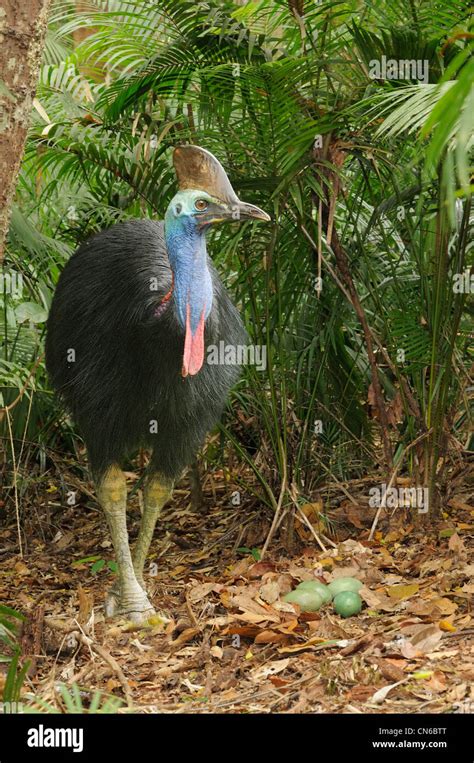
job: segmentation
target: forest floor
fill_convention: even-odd
[[[219,473],[204,481],[204,512],[192,512],[186,483],[164,510],[153,541],[146,578],[153,603],[166,616],[143,628],[121,621],[104,621],[101,604],[114,576],[111,545],[104,519],[89,485],[79,485],[79,505],[67,507],[54,480],[38,486],[24,525],[24,556],[18,555],[16,521],[0,525],[0,600],[27,615],[21,638],[22,653],[32,661],[21,699],[32,695],[63,711],[67,704],[58,687],[78,685],[82,706],[87,709],[95,689],[118,700],[121,712],[255,713],[260,712],[431,713],[474,712],[474,615],[472,607],[474,588],[474,486],[467,468],[447,499],[440,519],[424,526],[412,522],[404,509],[381,518],[372,541],[368,538],[375,511],[368,506],[369,478],[345,484],[343,494],[331,493],[333,535],[324,552],[313,537],[321,531],[320,510],[328,495],[302,507],[308,523],[295,518],[295,550],[290,554],[276,537],[263,561],[257,559],[270,523],[256,502],[233,507],[230,486]],[[360,614],[343,620],[329,605],[309,615],[282,601],[282,596],[303,580],[315,578],[327,582],[341,575],[358,577],[364,584],[361,595],[365,605]],[[138,490],[129,509],[130,536],[135,539],[140,515]],[[137,475],[128,473],[130,487]]]

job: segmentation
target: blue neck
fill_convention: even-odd
[[[174,274],[174,300],[178,319],[182,327],[186,327],[187,310],[189,305],[191,331],[195,332],[202,314],[207,318],[211,312],[213,292],[212,279],[207,262],[207,254],[205,233],[197,229],[195,221],[185,217],[177,219],[167,212],[165,219],[165,237],[170,264]]]

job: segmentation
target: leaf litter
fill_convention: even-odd
[[[57,511],[50,532],[32,532],[23,560],[15,552],[15,525],[0,527],[0,541],[8,550],[0,556],[0,601],[21,611],[27,618],[20,639],[24,657],[35,657],[23,690],[58,706],[57,683],[78,684],[85,697],[97,690],[124,700],[122,712],[191,712],[195,713],[310,712],[471,712],[474,705],[474,626],[472,620],[474,521],[473,493],[466,490],[451,499],[442,519],[424,528],[404,522],[378,530],[373,541],[368,540],[371,520],[354,517],[355,506],[348,502],[350,537],[334,535],[332,547],[322,552],[303,523],[297,524],[298,548],[291,555],[275,541],[264,561],[257,561],[253,553],[240,554],[235,543],[250,550],[262,545],[268,528],[256,503],[246,515],[246,535],[240,532],[242,508],[230,510],[219,497],[217,481],[206,496],[207,512],[189,511],[189,492],[180,490],[174,503],[164,510],[152,546],[147,584],[156,607],[162,612],[145,627],[104,620],[101,604],[114,578],[113,553],[102,516],[86,491],[84,506]],[[359,615],[342,620],[328,604],[315,613],[301,612],[298,605],[284,602],[282,597],[302,581],[314,579],[327,583],[338,577],[357,577],[363,584],[360,594],[365,605]],[[136,538],[138,509],[130,516],[131,539]],[[5,680],[5,666],[0,663],[0,691]],[[312,504],[306,505],[304,515],[313,520]],[[58,498],[50,487],[44,503]]]

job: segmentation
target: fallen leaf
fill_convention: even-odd
[[[169,646],[173,648],[173,650],[180,647],[184,644],[190,641],[197,635],[200,633],[200,629],[195,627],[190,627],[181,632],[178,637],[170,642]]]
[[[438,626],[442,631],[451,632],[456,632],[456,628],[452,623],[447,620],[443,620],[439,621]]]
[[[401,390],[397,390],[395,396],[386,407],[386,412],[389,424],[394,426],[401,422],[404,408],[403,407],[402,397],[400,391]]]
[[[381,593],[369,589],[364,586],[358,592],[361,597],[370,608],[376,610],[393,611],[397,605],[397,602],[393,600]]]
[[[275,566],[272,562],[261,561],[254,564],[249,568],[248,573],[249,579],[257,579],[262,577],[266,573],[271,572],[275,570]]]
[[[446,699],[451,702],[459,702],[465,698],[467,691],[467,683],[462,683],[449,690],[448,694],[446,695]]]
[[[362,515],[364,514],[364,510],[359,506],[354,505],[351,501],[347,501],[344,505],[344,513],[346,520],[350,522],[355,528],[363,530],[365,526],[362,520]],[[373,510],[371,513],[373,514]]]
[[[239,635],[245,637],[254,638],[262,631],[255,625],[245,625],[241,626],[236,624],[233,624],[223,631],[223,635]]]
[[[421,656],[432,651],[442,638],[443,634],[437,625],[428,625],[419,627],[409,640],[405,641],[401,647],[401,653],[408,659]]]
[[[326,640],[314,637],[314,638],[307,640],[306,642],[291,646],[283,647],[278,650],[281,653],[295,653],[310,648],[317,649],[332,648],[340,646],[344,647],[348,646],[347,641],[333,640]]]
[[[30,575],[30,570],[26,565],[25,563],[20,560],[15,563],[14,568],[15,572],[20,576]]]
[[[59,537],[55,542],[56,548],[60,550],[64,550],[71,542],[74,539],[75,535],[74,533],[69,531],[63,534],[59,533]]]
[[[119,681],[114,678],[109,678],[106,683],[105,685],[107,692],[112,693],[114,689],[119,688],[121,685]]]
[[[405,678],[404,679],[391,684],[384,687],[376,691],[370,700],[376,704],[380,704],[384,702],[391,690],[408,680],[409,679]]]
[[[400,601],[411,597],[419,592],[419,584],[410,584],[408,585],[402,585],[392,586],[387,588],[387,592],[389,597],[398,601]]]
[[[379,659],[374,662],[378,667],[382,675],[386,680],[398,682],[402,681],[406,676],[403,670],[398,666],[387,660]]]
[[[269,681],[278,689],[285,689],[285,687],[292,683],[292,681],[280,678],[279,676],[269,676]]]
[[[357,577],[360,573],[360,567],[351,566],[349,567],[335,567],[332,574],[334,580],[341,577]]]
[[[93,603],[94,601],[93,594],[85,591],[82,586],[78,586],[78,591],[79,607],[78,620],[81,625],[85,625],[89,621],[93,608]]]
[[[356,642],[351,643],[346,647],[341,650],[340,654],[343,656],[347,656],[353,654],[362,649],[366,649],[373,641],[373,636],[369,634],[365,634],[365,635],[355,641]]]
[[[448,615],[452,614],[458,609],[458,605],[454,602],[449,599],[444,597],[440,597],[432,600],[434,605],[440,610],[441,614]]]
[[[281,660],[272,661],[251,671],[250,676],[254,682],[258,682],[270,676],[280,673],[286,669],[290,662],[289,657]]]
[[[247,593],[243,593],[232,596],[230,602],[231,606],[240,609],[249,622],[262,622],[266,620],[273,622],[279,622],[280,619],[276,611],[269,606],[265,607],[257,602]]]
[[[256,635],[254,640],[256,644],[265,643],[281,643],[288,640],[288,636],[283,633],[278,633],[273,630],[266,629],[261,631]]]
[[[352,701],[356,701],[363,702],[367,701],[373,693],[373,687],[361,684],[359,684],[351,688],[346,697]]]
[[[456,531],[449,539],[448,546],[449,550],[457,554],[463,555],[466,554],[466,549],[464,543]]]
[[[473,507],[466,503],[458,500],[454,498],[452,498],[448,503],[449,507],[462,510],[471,511]]]
[[[324,558],[320,560],[319,559],[319,563],[323,569],[331,570],[334,566],[335,565],[335,561],[331,558]]]
[[[317,501],[312,503],[307,503],[301,506],[301,510],[308,519],[313,514],[318,521],[319,518],[319,514],[322,510],[323,506],[321,501]]]
[[[194,586],[189,590],[188,597],[190,602],[195,603],[199,602],[216,589],[216,585],[214,582],[209,582]]]
[[[433,691],[439,693],[446,691],[447,687],[446,682],[446,676],[440,671],[435,671],[425,685]]]
[[[281,593],[279,584],[275,580],[267,583],[260,587],[259,592],[259,596],[265,603],[272,604],[280,598]]]

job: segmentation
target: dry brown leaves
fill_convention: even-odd
[[[291,559],[281,552],[258,563],[250,555],[237,559],[232,545],[218,545],[237,516],[225,519],[222,506],[203,519],[176,504],[165,509],[162,535],[157,534],[152,554],[160,573],[149,581],[152,597],[169,619],[146,628],[130,628],[124,623],[104,623],[100,604],[114,576],[106,569],[93,576],[90,564],[77,564],[88,554],[110,555],[110,544],[100,514],[71,515],[49,543],[35,539],[24,559],[8,553],[0,557],[0,600],[25,612],[32,621],[31,640],[37,653],[28,689],[54,702],[56,682],[77,683],[86,691],[96,689],[128,699],[137,710],[180,712],[306,712],[461,712],[474,706],[474,653],[472,613],[474,566],[472,559],[474,514],[468,494],[450,500],[450,509],[440,524],[424,533],[406,524],[379,531],[369,543],[366,517],[357,522],[352,502],[344,501],[353,536],[323,553],[303,531],[304,548]],[[353,576],[361,579],[364,607],[360,615],[343,620],[328,605],[316,613],[302,613],[297,606],[283,602],[283,596],[303,580],[318,579],[325,583],[339,576]],[[34,613],[40,605],[46,612],[40,643]],[[316,525],[318,502],[304,506],[304,514]],[[14,529],[0,530],[2,542],[12,542]]]

